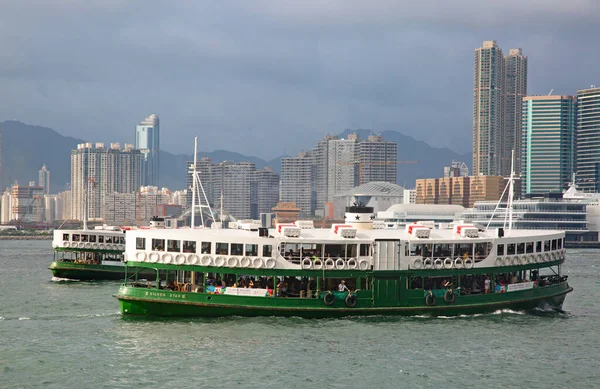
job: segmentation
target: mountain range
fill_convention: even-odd
[[[51,128],[30,125],[16,121],[0,122],[1,147],[0,152],[0,189],[3,189],[15,182],[25,186],[30,181],[38,181],[38,172],[44,163],[51,172],[51,192],[55,193],[67,189],[70,182],[70,158],[71,150],[76,149],[78,143],[88,142],[77,138],[63,136]],[[471,154],[460,155],[447,148],[436,148],[396,131],[384,131],[378,133],[387,141],[397,141],[398,160],[417,160],[417,164],[398,164],[398,183],[409,188],[414,187],[416,178],[442,177],[444,166],[449,166],[452,160],[471,162]],[[174,154],[164,151],[160,151],[160,185],[173,190],[184,189],[186,185],[186,162],[193,159],[192,155]],[[238,162],[247,161],[255,163],[257,170],[269,165],[276,171],[280,173],[282,156],[269,161],[224,150],[217,150],[210,152],[198,152],[199,158],[205,156],[211,158],[213,162],[228,161]],[[375,133],[370,130],[346,130],[338,136],[344,138],[351,133],[358,133],[361,140]],[[315,139],[315,145],[319,139]]]

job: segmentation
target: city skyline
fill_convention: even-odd
[[[298,146],[307,149],[318,136],[332,128],[370,128],[376,131],[395,130],[437,146],[448,146],[462,154],[470,150],[472,61],[472,50],[484,39],[495,39],[505,47],[522,47],[529,58],[529,94],[570,94],[600,82],[595,65],[600,54],[584,48],[594,47],[594,32],[600,11],[591,0],[571,4],[553,1],[533,5],[514,2],[495,3],[492,10],[484,2],[458,1],[451,5],[404,4],[385,0],[372,4],[305,2],[290,5],[268,0],[241,5],[190,3],[181,7],[150,2],[141,8],[125,3],[80,4],[76,2],[61,3],[51,7],[34,6],[28,1],[6,4],[0,18],[4,46],[0,86],[13,93],[0,99],[0,118],[42,124],[59,129],[66,135],[91,139],[100,132],[113,141],[128,142],[128,123],[136,123],[150,111],[159,112],[171,135],[160,146],[176,153],[185,151],[189,138],[205,135],[205,149],[224,148],[269,159]],[[157,14],[162,15],[161,28],[149,29],[146,22]],[[13,31],[20,31],[20,39],[13,38]]]

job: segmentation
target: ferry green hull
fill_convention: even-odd
[[[53,261],[49,267],[54,277],[60,278],[80,280],[82,281],[103,280],[123,280],[126,272],[125,266],[93,264],[77,264],[69,262],[65,262]],[[147,269],[136,269],[140,271],[138,277],[156,277],[156,271]],[[130,267],[128,270],[129,273],[136,270],[135,268]]]
[[[450,316],[469,314],[487,313],[505,309],[524,311],[539,309],[560,309],[567,293],[573,291],[565,281],[554,285],[521,291],[493,294],[456,296],[456,300],[451,304],[445,302],[443,298],[438,298],[436,305],[426,306],[424,298],[414,298],[409,300],[409,304],[401,306],[376,306],[372,297],[359,296],[357,306],[353,308],[346,307],[343,300],[339,299],[331,306],[326,306],[321,298],[286,298],[237,296],[187,292],[179,292],[131,287],[123,285],[116,296],[120,303],[121,312],[125,315],[176,317],[275,316],[291,316],[309,318],[332,318],[348,316],[385,315],[417,315]]]

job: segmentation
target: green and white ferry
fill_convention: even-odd
[[[191,229],[126,231],[126,266],[151,270],[156,274],[151,283],[140,283],[135,272],[122,284],[117,296],[123,315],[174,316],[294,316],[315,318],[368,315],[454,315],[490,312],[501,310],[561,309],[566,294],[572,291],[561,269],[565,260],[564,231],[482,230],[472,225],[457,223],[436,229],[426,222],[406,226],[405,230],[382,229],[372,221],[372,209],[365,207],[348,207],[346,217],[347,223],[334,225],[329,229],[315,229],[309,221],[278,225],[273,229]]]

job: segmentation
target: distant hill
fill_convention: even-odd
[[[78,143],[103,141],[107,143],[105,139],[95,139],[85,140],[62,136],[56,131],[50,128],[29,125],[16,121],[0,122],[0,128],[2,135],[2,148],[1,152],[2,166],[0,173],[0,188],[3,189],[15,181],[25,186],[30,181],[38,181],[38,170],[45,164],[51,172],[51,190],[54,194],[65,189],[70,182],[70,151],[76,148]],[[417,177],[440,177],[443,173],[443,167],[449,165],[453,159],[471,163],[471,154],[460,155],[447,148],[434,148],[423,142],[395,131],[384,131],[377,133],[383,136],[385,140],[398,142],[398,160],[418,160],[418,164],[398,165],[398,184],[413,188]],[[172,154],[161,150],[160,159],[160,185],[174,190],[186,188],[186,162],[192,160],[192,155]],[[267,161],[260,158],[222,150],[210,152],[199,151],[199,157],[207,156],[215,162],[228,160],[235,162],[249,161],[255,163],[258,169],[269,166],[279,173],[283,156]],[[338,135],[345,138],[350,133],[357,132],[362,140],[375,133],[370,130],[347,130]],[[315,139],[315,145],[319,139]]]

